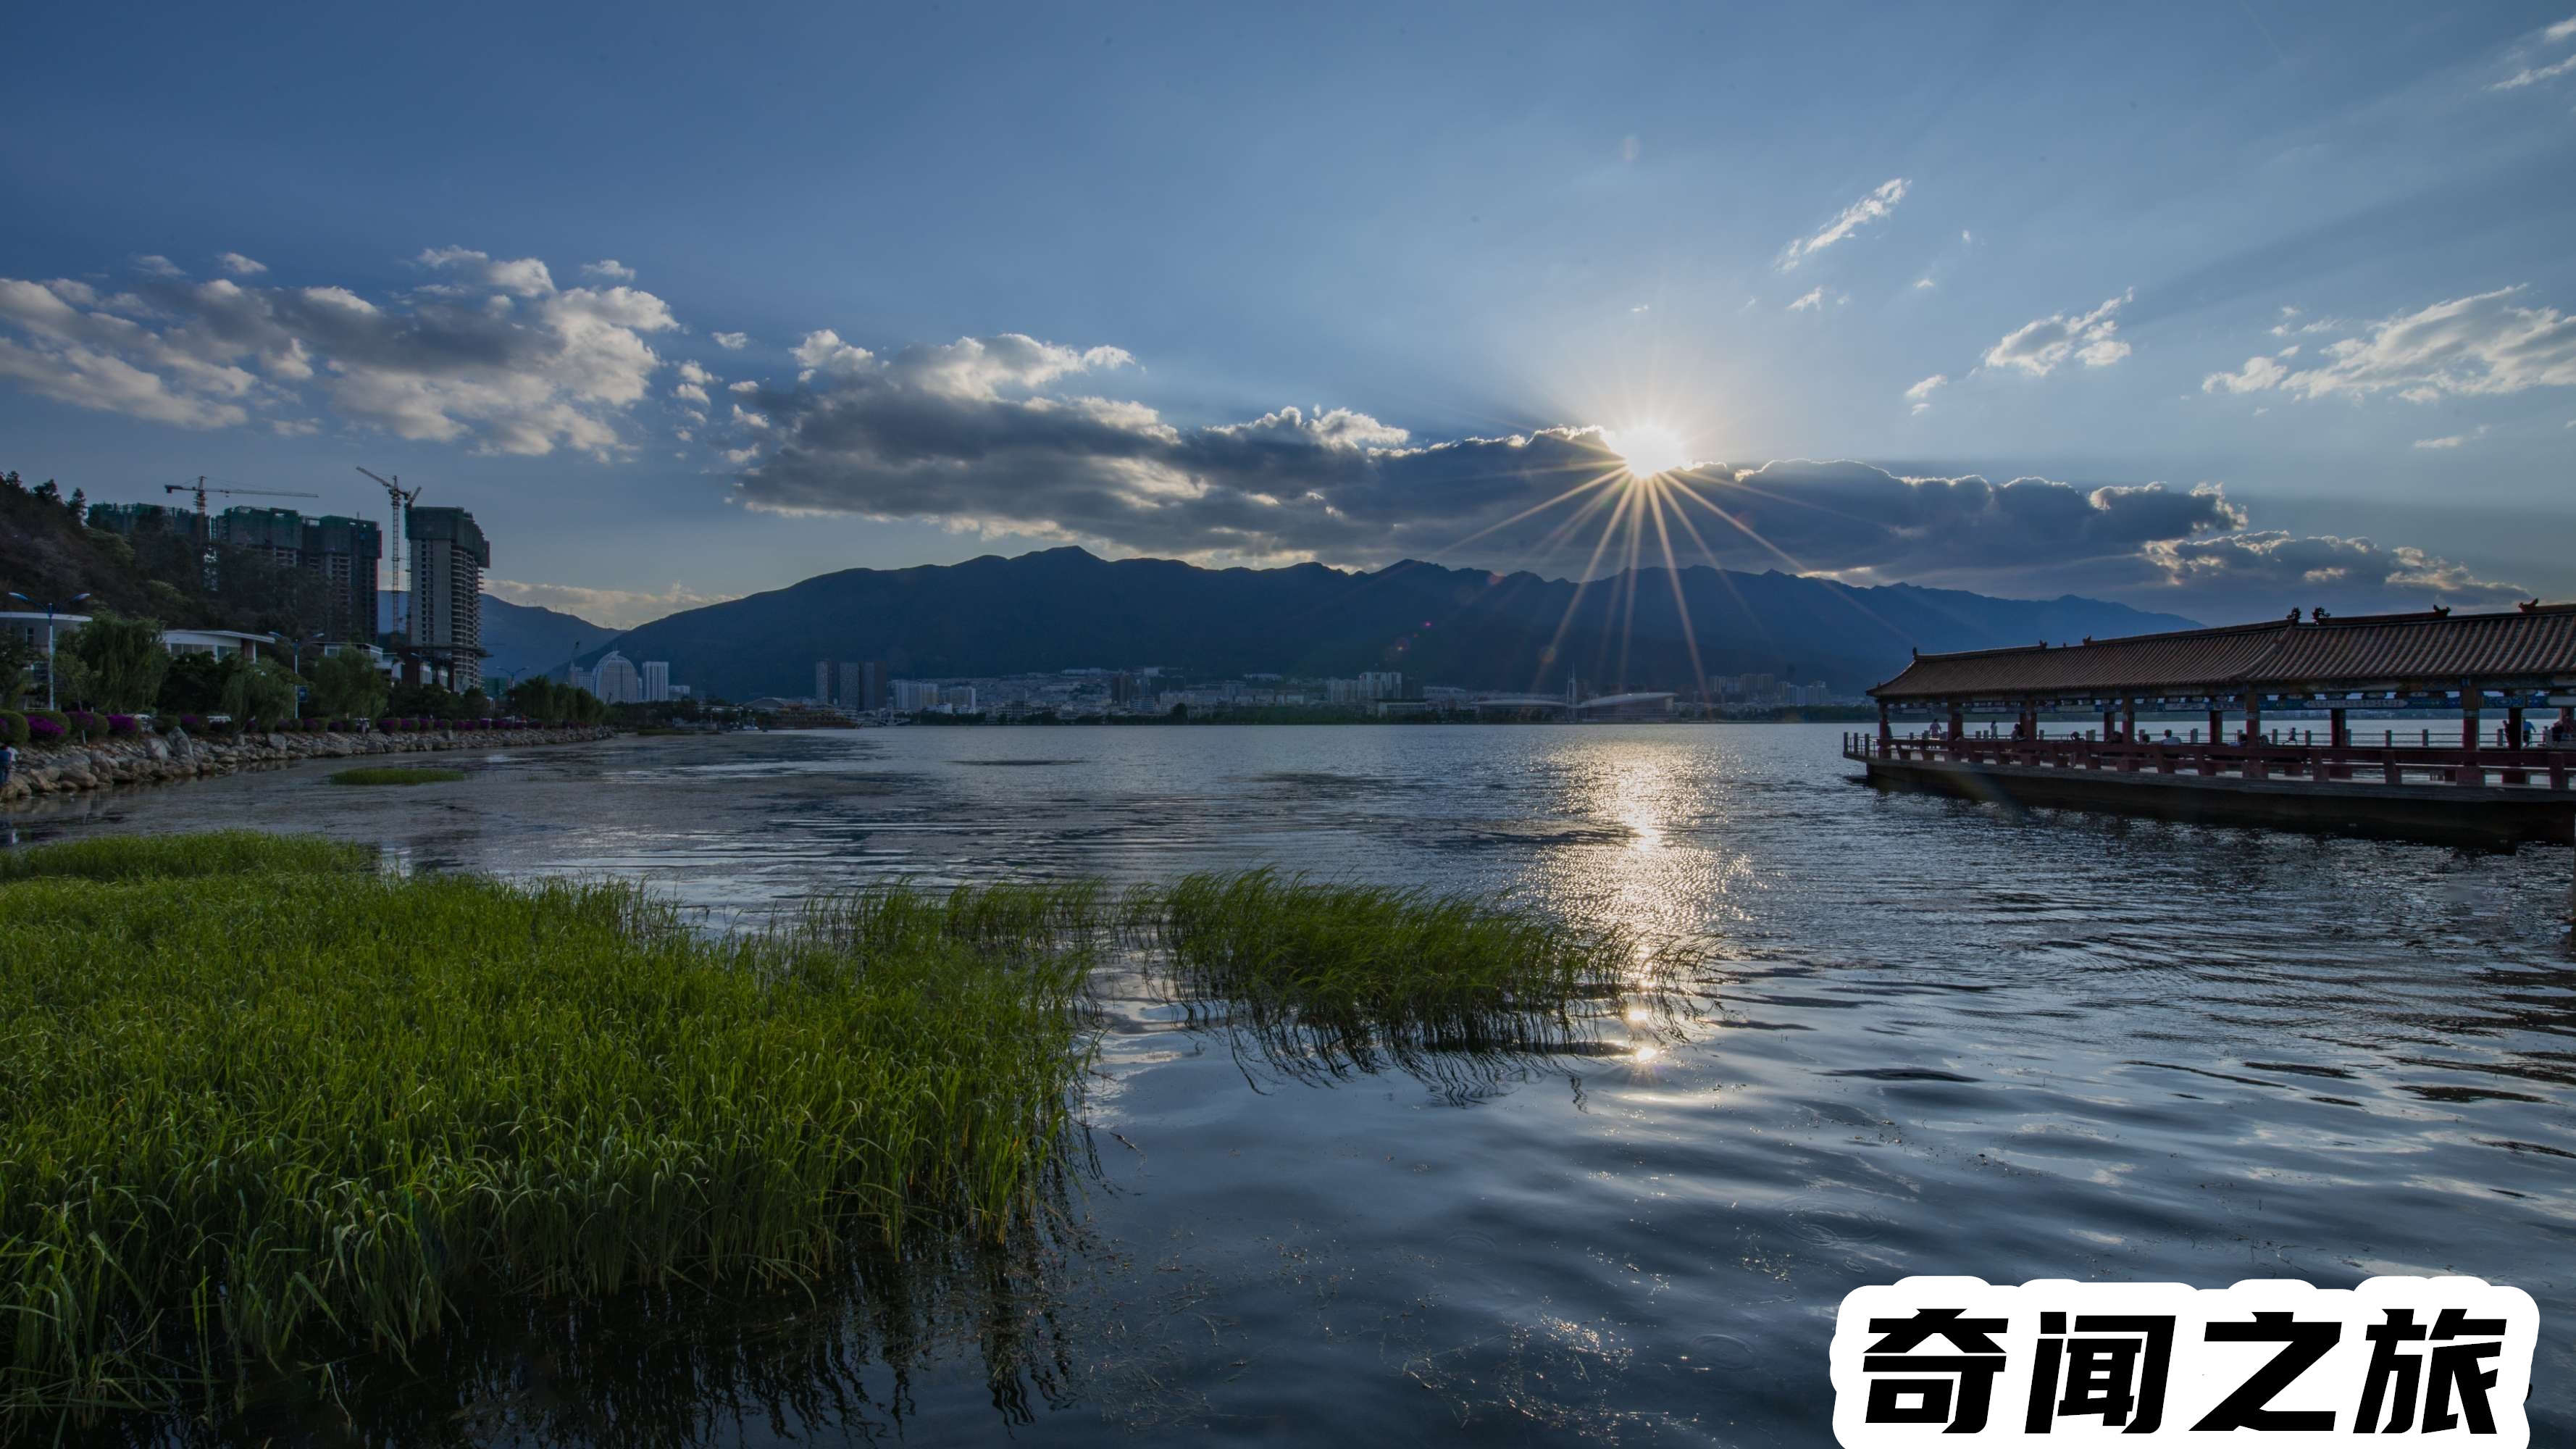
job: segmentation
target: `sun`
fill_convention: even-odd
[[[1620,457],[1629,473],[1636,478],[1648,479],[1686,467],[1693,461],[1684,440],[1675,431],[1659,424],[1644,423],[1604,433],[1604,443]]]

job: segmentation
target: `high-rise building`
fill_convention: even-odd
[[[281,568],[297,568],[301,563],[305,519],[296,511],[282,508],[261,508],[239,505],[226,508],[213,522],[216,541],[262,557]]]
[[[321,575],[324,585],[324,614],[321,630],[335,640],[360,640],[373,637],[382,546],[379,526],[372,520],[335,516],[304,519],[301,542],[302,566]]]
[[[817,661],[814,699],[818,704],[855,714],[886,708],[886,670],[882,661]]]
[[[634,664],[613,649],[599,660],[593,672],[592,692],[605,702],[613,704],[639,702],[642,697],[641,677]]]
[[[492,562],[488,541],[469,512],[459,508],[412,508],[405,514],[410,562],[409,637],[405,642],[437,661],[478,660],[487,652],[480,645],[480,579]]]
[[[1371,701],[1395,700],[1403,697],[1403,677],[1401,672],[1363,672],[1359,677],[1359,695],[1362,700]]]
[[[378,622],[378,573],[382,552],[379,525],[371,520],[332,515],[313,517],[292,510],[234,506],[202,523],[194,511],[148,504],[98,504],[89,510],[89,525],[131,537],[148,532],[163,532],[195,541],[210,531],[214,542],[254,553],[279,568],[300,568],[322,576],[321,614],[310,623],[334,641],[363,641],[383,631]]]
[[[670,667],[668,661],[645,661],[641,667],[642,701],[650,703],[669,702],[673,697],[670,679]]]
[[[88,526],[131,536],[142,531],[164,531],[193,540],[202,539],[198,516],[192,510],[149,503],[97,504],[89,507],[85,520]]]
[[[893,680],[890,686],[894,710],[904,713],[916,713],[934,708],[940,702],[940,687],[936,682],[911,680]]]

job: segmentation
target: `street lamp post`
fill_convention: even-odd
[[[60,604],[49,600],[40,604],[22,593],[11,591],[9,596],[32,607],[40,607],[45,611],[47,623],[47,709],[51,711],[57,708],[55,658],[55,635],[54,620],[57,609],[77,606],[92,596],[86,592],[76,595]]]
[[[291,640],[272,630],[269,636],[274,644],[281,644],[291,649],[291,670],[297,677],[298,712],[299,718],[307,691],[302,679],[300,663],[301,649],[307,645],[328,642],[328,633],[319,632],[304,638]]]
[[[274,643],[291,648],[291,668],[300,675],[300,650],[307,645],[328,642],[330,635],[320,632],[301,639],[289,639],[279,633],[272,631],[269,636]]]

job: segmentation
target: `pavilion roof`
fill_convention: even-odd
[[[1881,701],[2148,697],[2257,691],[2296,694],[2457,688],[2464,679],[2483,687],[2541,689],[2576,685],[2576,603],[2540,605],[2536,601],[2509,612],[2476,614],[2426,613],[2288,619],[2055,646],[2032,646],[1916,657],[1903,673],[1869,691]]]

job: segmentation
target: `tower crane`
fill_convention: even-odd
[[[405,584],[407,558],[403,551],[403,537],[406,514],[422,489],[416,487],[406,490],[399,485],[398,475],[390,479],[359,466],[358,471],[383,486],[388,493],[391,518],[390,550],[393,561],[392,579],[395,601],[391,632],[396,644],[409,643],[408,622],[412,601]]]
[[[311,498],[321,496],[315,493],[298,491],[209,487],[205,477],[200,476],[193,485],[183,484],[165,485],[165,493],[193,493],[196,513],[202,525],[208,521],[208,497],[210,493],[228,496],[285,496]]]
[[[321,495],[302,491],[225,488],[210,488],[205,477],[201,474],[193,485],[179,484],[165,485],[165,493],[193,493],[201,543],[205,547],[201,562],[205,587],[211,592],[217,587],[217,560],[208,509],[208,493],[229,496],[281,496],[313,498]]]

